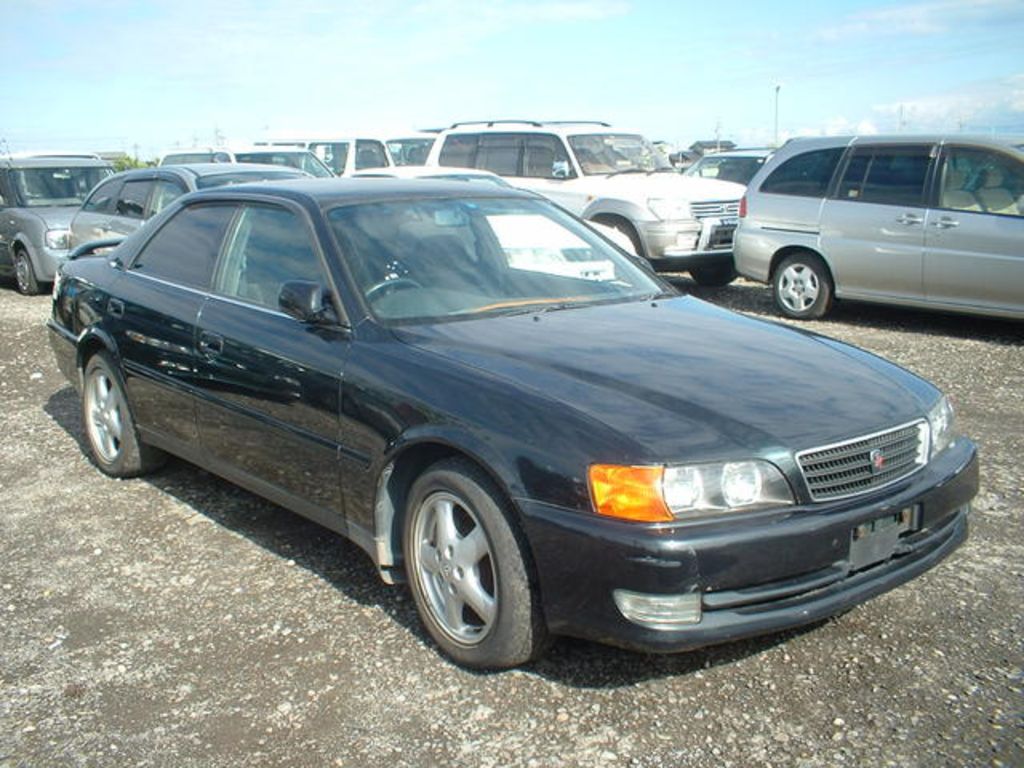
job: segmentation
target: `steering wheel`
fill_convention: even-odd
[[[420,288],[424,287],[420,283],[413,279],[408,277],[398,277],[381,281],[370,287],[365,293],[365,297],[368,302],[375,302],[379,297],[397,290]]]

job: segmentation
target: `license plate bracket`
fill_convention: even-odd
[[[900,536],[917,528],[919,517],[919,507],[907,507],[895,513],[888,514],[860,524],[851,530],[851,537],[849,551],[849,560],[851,571],[858,571],[889,559],[894,555]]]

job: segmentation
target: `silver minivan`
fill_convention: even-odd
[[[772,285],[776,305],[785,315],[796,318],[823,317],[835,297],[1024,319],[1024,137],[867,136],[795,139],[780,148],[751,181],[742,204],[734,245],[735,266],[740,275]]]

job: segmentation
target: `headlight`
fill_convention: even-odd
[[[951,401],[947,396],[943,396],[930,411],[928,416],[931,432],[931,450],[930,454],[932,458],[948,447],[954,442],[956,435],[954,427],[954,409]]]
[[[589,472],[590,487],[595,508],[599,514],[623,519],[653,522],[665,522],[729,512],[746,511],[774,506],[786,506],[794,503],[790,487],[779,469],[766,461],[753,460],[737,462],[645,467],[609,465],[591,465]]]
[[[68,250],[70,247],[70,231],[66,229],[48,230],[45,234],[45,243],[47,248],[54,250]]]
[[[692,219],[689,202],[679,200],[658,198],[651,198],[647,202],[649,208],[660,220],[669,220]]]

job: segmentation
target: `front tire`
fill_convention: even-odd
[[[736,273],[731,261],[730,263],[708,267],[700,267],[689,270],[691,276],[698,285],[709,287],[719,287],[727,285],[735,279]]]
[[[85,367],[82,394],[82,417],[92,457],[99,469],[109,476],[120,478],[134,477],[148,472],[161,464],[164,457],[162,452],[143,443],[139,438],[128,403],[122,379],[107,352],[98,352],[90,358]]]
[[[22,248],[18,248],[15,252],[14,261],[16,285],[17,289],[21,294],[29,296],[38,295],[41,291],[39,283],[31,259],[26,251]]]
[[[425,628],[440,648],[458,663],[471,668],[508,668],[522,664],[537,656],[546,644],[547,634],[536,589],[532,585],[521,538],[511,519],[507,502],[491,480],[478,467],[463,459],[447,459],[432,466],[414,482],[409,495],[404,528],[403,545],[407,574],[414,600]]]
[[[832,278],[823,260],[815,254],[808,251],[802,251],[786,257],[779,265],[773,276],[773,293],[776,305],[785,316],[797,319],[811,319],[823,317],[830,309],[833,299],[833,285]]]

